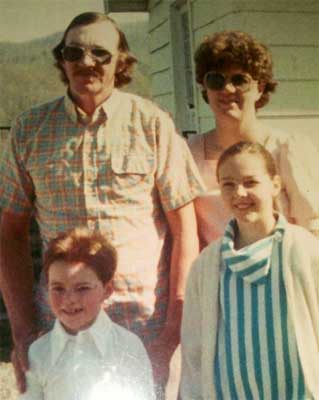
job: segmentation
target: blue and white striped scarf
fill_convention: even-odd
[[[273,234],[236,251],[234,244],[235,234],[238,229],[236,220],[232,219],[227,226],[222,241],[221,252],[223,261],[228,268],[249,283],[253,283],[257,284],[265,282],[267,276],[270,270],[271,258],[274,237],[281,237],[284,230],[285,219],[279,215],[277,223]]]

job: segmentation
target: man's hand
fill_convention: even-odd
[[[165,326],[157,338],[145,346],[152,365],[153,375],[155,386],[157,386],[165,388],[169,378],[170,370],[169,368],[171,359],[176,349],[180,342],[180,333],[183,305],[183,301],[181,298],[180,300],[176,300],[170,304],[166,321]]]
[[[180,339],[180,333],[179,325],[173,326],[166,326],[160,335],[148,345],[145,345],[152,365],[155,384],[166,385],[169,377],[169,367],[170,361],[179,343]]]
[[[15,375],[18,389],[20,393],[26,392],[26,381],[25,374],[29,367],[28,356],[28,350],[31,343],[36,339],[38,335],[34,334],[29,334],[28,336],[21,339],[15,341],[14,349],[11,354],[11,360],[14,367]]]

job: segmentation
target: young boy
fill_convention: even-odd
[[[35,341],[29,349],[30,368],[27,374],[27,391],[19,398],[25,400],[38,400],[42,399],[57,400],[93,400],[118,398],[145,400],[153,399],[153,385],[151,367],[145,350],[139,339],[133,334],[112,322],[101,308],[102,302],[112,294],[112,279],[116,268],[117,258],[116,251],[101,234],[81,227],[60,235],[49,243],[44,259],[44,269],[48,286],[49,303],[56,320],[52,330]]]

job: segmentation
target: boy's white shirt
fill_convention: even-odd
[[[101,311],[96,320],[90,327],[74,336],[67,333],[57,319],[53,329],[45,335],[41,337],[32,344],[29,350],[30,369],[27,373],[27,392],[19,396],[19,400],[91,400],[99,400],[105,397],[109,390],[109,398],[123,398],[135,400],[144,400],[154,399],[152,373],[151,366],[145,350],[140,340],[135,335],[111,321],[104,311]]]
[[[181,394],[183,400],[216,400],[216,394],[213,379],[214,375],[213,366],[218,328],[219,314],[220,254],[221,239],[207,247],[195,261],[189,276],[184,307],[181,338],[182,348],[182,371]],[[315,399],[319,398],[319,241],[307,231],[299,226],[288,224],[283,239],[283,258],[284,278],[288,301],[288,310],[292,319],[296,337],[298,350],[303,371],[307,390]]]

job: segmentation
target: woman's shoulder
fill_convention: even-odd
[[[302,177],[298,179],[305,185],[305,182],[310,182],[310,187],[315,187],[319,182],[317,171],[319,152],[318,148],[309,137],[300,133],[293,132],[289,133],[271,128],[267,140],[266,138],[265,146],[272,154],[280,165],[294,165],[293,171],[295,177]],[[282,178],[286,178],[283,175]]]
[[[302,152],[302,149],[310,146],[313,147],[310,138],[306,136],[301,133],[293,132],[289,132],[276,128],[267,126],[265,139],[264,144],[267,149],[271,152],[276,150],[282,152],[286,152],[297,151],[298,153]]]
[[[264,144],[266,148],[270,151],[276,150],[277,149],[281,147],[285,144],[288,144],[291,138],[291,135],[285,131],[282,130],[278,128],[270,127],[272,126],[267,126],[265,129],[265,135]]]

